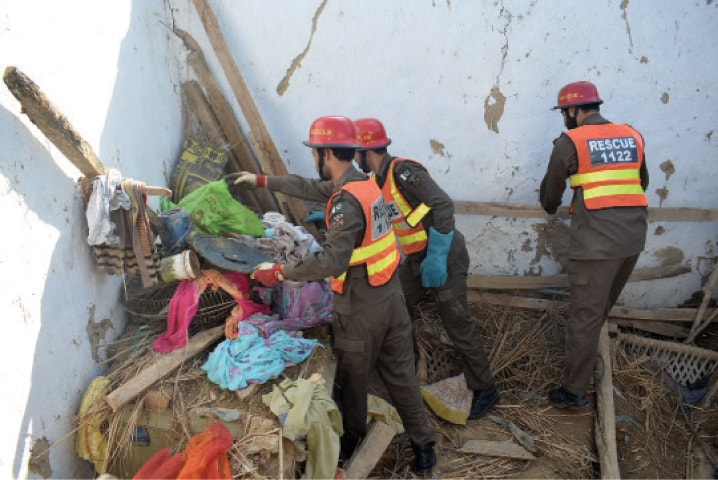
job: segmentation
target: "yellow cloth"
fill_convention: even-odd
[[[78,457],[91,461],[94,465],[96,470],[100,475],[106,473],[107,440],[102,434],[100,428],[103,418],[97,410],[99,406],[104,405],[104,396],[108,393],[109,381],[105,376],[98,376],[91,382],[83,396],[79,412],[79,427],[76,434],[76,440],[75,447]]]
[[[307,447],[307,459],[303,479],[315,479],[334,478],[340,450],[339,438],[343,433],[342,419],[335,402],[331,399],[322,376],[315,373],[309,380],[305,379],[292,380],[287,378],[278,385],[274,385],[271,393],[262,396],[263,403],[282,420],[282,435],[292,441],[306,437]]]
[[[403,424],[399,415],[394,406],[383,399],[369,393],[367,398],[368,406],[368,413],[367,424],[372,420],[376,420],[381,421],[394,428],[397,435],[398,435],[404,432]]]

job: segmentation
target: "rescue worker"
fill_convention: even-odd
[[[611,123],[600,114],[601,99],[595,85],[585,80],[564,85],[559,91],[557,105],[552,109],[560,109],[566,130],[555,140],[546,173],[540,185],[540,204],[547,214],[554,216],[561,203],[567,178],[573,191],[570,209],[571,214],[567,270],[570,287],[570,298],[565,343],[565,368],[560,386],[548,392],[549,401],[558,407],[576,409],[586,408],[589,404],[586,396],[593,373],[601,328],[635,266],[640,253],[644,249],[647,229],[647,200],[645,194],[649,179],[645,161],[643,136],[629,125]]]
[[[463,235],[455,227],[453,202],[446,192],[433,180],[424,166],[417,161],[388,155],[387,147],[391,142],[382,123],[373,117],[355,120],[360,148],[356,155],[357,162],[366,173],[372,172],[389,208],[390,218],[405,258],[400,267],[400,278],[408,309],[411,313],[423,295],[428,292],[436,301],[443,326],[455,349],[460,353],[467,385],[474,393],[468,419],[477,419],[486,414],[500,399],[478,329],[468,307],[466,283],[470,260]]]
[[[261,265],[251,276],[266,286],[275,285],[283,280],[314,281],[331,277],[331,287],[334,293],[333,343],[336,362],[334,397],[343,415],[344,434],[341,438],[341,456],[348,459],[366,434],[368,385],[375,367],[382,378],[410,439],[415,456],[414,471],[420,475],[430,474],[436,462],[434,449],[435,435],[429,424],[416,376],[412,346],[412,325],[403,299],[400,282],[396,272],[400,259],[396,239],[388,219],[383,198],[375,183],[352,166],[356,144],[356,132],[352,120],[343,116],[324,116],[312,122],[306,146],[310,147],[321,180],[314,180],[295,175],[265,176],[243,172],[228,176],[229,189],[264,187],[300,198],[326,203],[325,222],[327,231],[322,250],[296,263]]]

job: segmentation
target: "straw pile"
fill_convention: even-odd
[[[546,400],[546,392],[560,380],[563,362],[562,338],[565,313],[558,309],[540,312],[485,305],[471,304],[472,311],[479,327],[503,399],[489,417],[455,426],[430,414],[430,422],[437,434],[436,450],[439,461],[434,475],[441,478],[601,478],[593,437],[594,410],[578,415],[567,414],[551,407]],[[616,425],[620,467],[623,478],[693,478],[693,452],[697,445],[715,442],[718,425],[717,409],[684,407],[665,386],[662,376],[647,356],[635,356],[613,341],[613,378],[616,395]],[[241,411],[240,431],[229,454],[234,478],[278,478],[300,478],[304,457],[302,445],[282,440],[278,422],[261,402],[261,394],[271,391],[271,382],[256,388],[250,394],[225,391],[208,381],[200,367],[206,358],[206,353],[190,361],[154,387],[149,394],[167,398],[172,438],[176,439],[178,451],[185,447],[194,427],[191,420],[201,408],[217,406]],[[126,333],[110,347],[112,362],[107,377],[115,388],[149,366],[159,354],[151,350],[152,341],[164,328],[161,319],[146,319],[131,323]],[[434,304],[420,305],[417,332],[422,358],[418,375],[423,382],[429,383],[460,373],[458,357],[446,340]],[[117,414],[99,402],[93,412],[103,418],[109,465],[119,465],[132,447],[135,427],[148,402],[146,393]],[[461,453],[457,451],[468,439],[517,440],[506,424],[511,424],[533,441],[535,460],[521,460]],[[410,469],[413,457],[406,434],[396,437],[372,473],[372,478],[414,478]],[[282,375],[290,378],[305,378],[322,369],[326,350],[317,349],[305,363],[287,370]],[[305,332],[306,337],[318,338],[327,345],[326,329]],[[370,393],[387,397],[378,377]]]

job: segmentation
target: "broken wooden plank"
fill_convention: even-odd
[[[194,0],[195,7],[200,17],[205,30],[246,119],[251,128],[248,135],[261,166],[265,174],[276,175],[287,175],[288,171],[266,127],[227,45],[211,6],[208,0]],[[307,217],[308,211],[302,200],[275,192],[281,210],[289,221],[297,225],[303,225],[317,240],[321,239],[316,226],[311,222],[306,223],[302,220]]]
[[[370,427],[366,436],[356,449],[352,456],[348,461],[345,467],[347,479],[366,479],[383,455],[386,449],[396,434],[394,428],[381,421],[374,421]]]
[[[686,339],[689,333],[689,329],[669,322],[658,322],[646,320],[621,319],[613,318],[609,318],[609,322],[623,328],[630,328],[639,330],[677,339]]]
[[[233,171],[248,171],[256,174],[262,172],[257,160],[252,151],[241,127],[234,115],[231,106],[222,93],[207,63],[203,53],[199,45],[193,37],[183,30],[175,28],[174,32],[181,38],[185,46],[190,52],[188,56],[188,62],[192,67],[205,91],[208,102],[220,126],[221,130],[229,143],[231,151],[237,164]],[[279,210],[279,206],[272,192],[266,189],[257,189],[252,192],[263,212]]]
[[[454,201],[454,209],[456,214],[484,215],[517,218],[545,218],[547,214],[539,204],[516,204],[501,202],[488,202]],[[670,208],[666,207],[648,207],[648,222],[714,222],[718,221],[718,208],[703,208],[681,207]],[[561,206],[557,212],[558,217],[565,219],[570,219],[567,206]]]
[[[105,400],[114,412],[135,398],[145,390],[165,377],[188,360],[201,353],[208,347],[224,337],[224,324],[201,332],[192,337],[185,346],[166,354],[159,355],[157,359],[138,374],[117,388],[106,396]]]
[[[511,432],[520,445],[530,452],[534,453],[537,451],[533,438],[517,426],[510,420],[493,414],[488,414],[487,417],[488,418],[496,423],[505,427]]]
[[[494,441],[477,439],[473,439],[465,442],[457,451],[463,453],[469,453],[495,457],[510,458],[524,460],[534,460],[535,456],[521,446],[514,443],[510,440],[500,441]]]
[[[495,305],[534,310],[567,309],[569,302],[519,296],[515,295],[472,291],[468,291],[469,302],[484,303]],[[661,308],[645,310],[633,309],[621,306],[614,306],[609,313],[609,319],[622,319],[645,320],[661,322],[692,322],[696,312],[696,308]]]
[[[76,166],[83,176],[91,178],[104,174],[107,170],[89,144],[85,141],[68,120],[47,98],[35,83],[15,66],[9,66],[5,70],[3,79],[11,92],[18,100],[22,107],[22,111],[59,150],[62,154]]]
[[[608,333],[608,324],[604,323],[600,333],[596,366],[597,380],[596,384],[597,414],[595,421],[595,438],[599,455],[601,478],[606,479],[621,479],[618,463],[616,441],[614,396],[612,377],[612,370],[610,350],[610,341]]]
[[[708,305],[712,297],[713,292],[718,281],[718,261],[714,266],[714,268],[703,290],[703,297],[697,313],[691,327],[691,331],[685,343],[691,343],[697,334],[697,330],[700,325]]]
[[[482,289],[509,290],[555,288],[569,288],[568,277],[565,273],[555,275],[537,276],[503,275],[486,276],[482,275],[468,275],[467,280],[467,288]],[[674,277],[691,272],[691,265],[674,265],[636,269],[629,278],[628,282],[633,282],[650,280]]]
[[[198,82],[193,80],[182,83],[182,91],[190,105],[192,112],[203,130],[215,141],[210,143],[219,143],[216,139],[218,136],[223,141],[220,143],[226,143],[223,130],[209,104]],[[245,190],[239,192],[242,203],[257,212],[262,211],[262,207],[254,193],[259,190]],[[237,163],[238,161],[231,150],[227,153],[231,161]]]

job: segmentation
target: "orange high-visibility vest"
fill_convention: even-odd
[[[373,286],[380,286],[385,284],[389,281],[399,265],[400,256],[395,235],[389,221],[384,200],[376,183],[367,179],[367,181],[353,181],[347,183],[334,193],[327,203],[325,218],[327,230],[329,227],[331,207],[334,196],[343,190],[349,193],[357,199],[362,207],[365,219],[365,230],[362,244],[354,249],[350,258],[349,267],[365,264],[367,271],[367,279],[369,284]],[[344,290],[346,271],[340,275],[331,279],[331,287],[334,292],[341,294]]]
[[[431,208],[422,202],[417,207],[412,209],[396,184],[394,174],[395,163],[399,161],[411,161],[418,164],[412,159],[396,158],[389,163],[387,174],[387,178],[382,188],[382,194],[387,205],[392,225],[402,250],[407,255],[422,251],[426,248],[428,237],[421,221],[429,212]]]
[[[584,203],[587,209],[592,210],[625,206],[647,206],[647,199],[641,186],[640,169],[643,160],[644,148],[643,139],[637,131],[628,125],[607,123],[609,124],[584,125],[565,132],[575,145],[578,156],[578,169],[576,174],[570,176],[571,189],[582,187]]]

